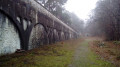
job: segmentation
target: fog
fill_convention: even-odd
[[[65,7],[68,11],[73,12],[81,19],[85,20],[89,18],[89,16],[87,16],[91,13],[91,9],[92,11],[96,6],[96,2],[99,0],[68,0],[66,4],[65,3]]]

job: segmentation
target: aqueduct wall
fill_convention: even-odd
[[[27,50],[35,48],[40,46],[41,45],[47,44],[54,43],[58,41],[66,40],[70,39],[75,38],[78,36],[76,32],[71,28],[64,23],[53,15],[48,11],[41,6],[40,4],[33,0],[0,0],[0,55],[3,54],[11,53],[15,52],[16,49],[20,49]]]

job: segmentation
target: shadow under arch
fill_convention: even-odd
[[[2,10],[0,8],[0,14],[2,14],[6,17],[4,18],[7,18],[9,22],[8,23],[8,24],[12,24],[15,29],[13,30],[18,33],[18,37],[19,37],[20,42],[19,45],[21,50],[23,46],[22,43],[22,37],[21,39],[22,35],[20,33],[20,28],[19,28],[17,23],[19,22],[15,21],[16,19],[17,18],[12,19],[14,18],[8,15],[10,14],[8,14]],[[8,33],[8,35],[12,35],[10,34]],[[1,26],[3,25],[1,24],[0,24]],[[11,47],[10,49],[12,49]],[[13,34],[14,34],[14,33],[13,32]],[[2,35],[1,34],[1,36],[2,36]],[[11,43],[11,45],[12,45],[12,44]]]

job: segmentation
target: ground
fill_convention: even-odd
[[[114,65],[109,62],[105,61],[101,59],[92,51],[91,51],[89,42],[92,41],[90,39],[86,39],[82,42],[81,42],[80,46],[75,50],[75,52],[72,64],[71,63],[70,67],[116,67]]]
[[[110,62],[114,64],[116,67],[120,67],[120,41],[105,41],[93,40],[95,41],[91,42],[91,47],[92,51],[94,51],[100,58]],[[104,45],[101,45],[101,43],[104,43]]]
[[[20,53],[16,53],[9,55],[1,56],[0,59],[0,67],[116,67],[112,63],[106,60],[100,58],[98,54],[93,50],[92,51],[91,45],[92,45],[91,43],[93,39],[88,38],[82,39],[84,38],[80,38],[80,39],[64,41],[65,42],[59,42],[52,45],[48,45],[42,46],[38,48],[28,51]]]

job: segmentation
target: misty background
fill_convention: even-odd
[[[38,2],[58,18],[60,19],[69,26],[71,27],[81,35],[86,36],[98,36],[103,37],[107,40],[120,40],[120,32],[119,32],[120,30],[119,25],[120,27],[120,22],[119,24],[120,18],[119,20],[120,14],[120,7],[119,3],[120,4],[119,0],[78,0],[80,1],[76,0],[35,0]]]

